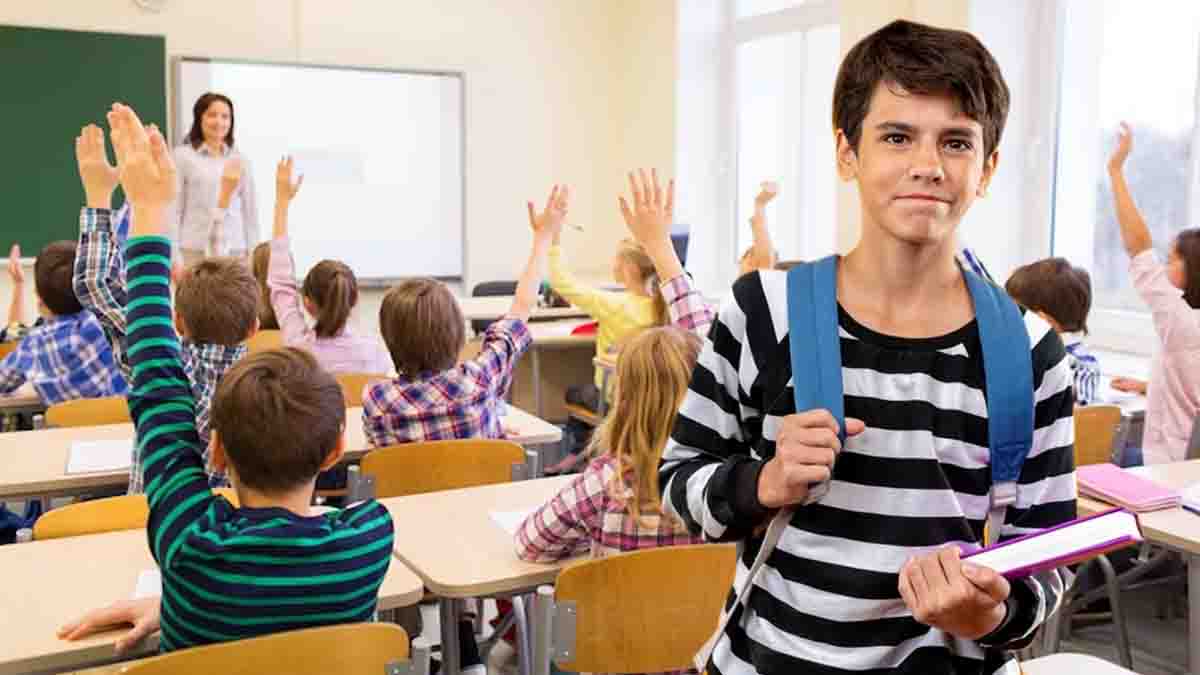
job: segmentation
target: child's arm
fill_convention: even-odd
[[[624,313],[626,311],[619,294],[609,292],[581,283],[570,271],[560,244],[561,224],[554,232],[548,256],[548,279],[552,288],[567,301],[590,315],[594,320],[602,320],[611,315]]]
[[[564,222],[569,204],[569,187],[554,185],[541,214],[536,214],[533,202],[527,202],[528,217],[533,236],[533,243],[529,259],[518,281],[513,302],[507,317],[528,321],[536,303],[538,290],[542,279],[545,275],[546,262],[551,247]]]
[[[241,212],[244,231],[244,240],[247,256],[252,255],[252,251],[259,241],[258,222],[258,213],[255,188],[252,169],[248,161],[245,161],[240,189],[241,199]],[[299,189],[299,182],[294,188]]]
[[[292,179],[293,162],[290,157],[284,157],[277,166],[276,179],[276,198],[270,259],[268,265],[268,282],[271,302],[285,345],[301,340],[308,330],[301,307],[300,296],[295,277],[290,246],[288,223],[288,210],[303,181],[303,176],[293,184]]]
[[[144,128],[132,109],[116,103],[108,116],[123,187],[134,205],[131,235],[126,251],[130,294],[127,311],[129,353],[133,378],[128,399],[143,462],[144,479],[150,512],[147,529],[151,550],[160,567],[170,567],[177,542],[211,504],[212,496],[201,457],[201,444],[195,424],[195,401],[180,359],[181,346],[173,327],[169,281],[171,244],[163,235],[167,210],[176,190],[175,168],[163,138],[156,127]]]
[[[751,219],[751,226],[753,238],[749,261],[750,269],[773,269],[777,261],[774,248],[767,225],[766,212],[766,206],[778,195],[778,186],[773,182],[763,182],[754,203],[754,213]]]
[[[522,522],[515,533],[515,548],[518,559],[533,562],[552,562],[587,552],[594,537],[598,539],[603,515],[603,503],[607,496],[607,487],[614,474],[605,462],[593,461],[583,473]]]
[[[132,600],[122,600],[102,608],[89,611],[84,615],[62,626],[57,632],[58,638],[69,641],[75,641],[99,632],[111,630],[117,626],[132,625],[132,628],[118,638],[114,644],[115,654],[121,655],[150,635],[160,630],[160,596]]]
[[[632,208],[623,196],[619,196],[619,205],[628,228],[633,236],[646,250],[653,262],[660,281],[660,290],[667,304],[671,325],[705,335],[715,318],[715,311],[692,286],[690,277],[686,274],[670,239],[670,227],[673,221],[674,181],[669,182],[664,196],[655,170],[651,170],[652,185],[643,183],[630,172],[629,177],[636,210]]]
[[[1122,241],[1128,254],[1133,257],[1151,248],[1152,240],[1150,232],[1131,195],[1123,173],[1123,166],[1132,149],[1133,141],[1132,132],[1128,124],[1122,122],[1118,137],[1118,143],[1108,163],[1108,171],[1112,185],[1117,217],[1119,221]]]
[[[13,326],[24,325],[25,310],[24,305],[24,273],[20,263],[21,251],[19,244],[13,244],[10,253],[8,269],[10,276],[13,296],[11,300],[7,326]]]
[[[26,374],[35,364],[34,356],[27,348],[27,342],[23,339],[10,354],[0,361],[0,394],[8,394],[15,391],[27,382]]]
[[[224,164],[219,186],[217,205],[212,214],[209,230],[209,256],[219,256],[224,255],[224,221],[228,208],[237,189],[242,173],[242,165],[240,159],[235,157],[230,159]]]
[[[114,349],[114,355],[124,371],[128,366],[125,350],[121,348],[126,338],[124,263],[112,222],[111,195],[118,182],[117,169],[108,163],[102,129],[93,124],[84,127],[76,141],[76,154],[79,173],[85,192],[86,204],[80,215],[80,232],[73,273],[73,289],[81,305],[97,317]]]

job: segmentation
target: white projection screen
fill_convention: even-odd
[[[361,280],[384,280],[421,275],[460,279],[464,263],[464,83],[461,73],[437,73],[181,58],[175,61],[174,143],[183,143],[191,124],[193,104],[204,92],[227,94],[235,104],[235,146],[249,159],[253,173],[262,241],[271,239],[275,166],[282,155],[294,156],[297,174],[304,174],[304,185],[291,206],[289,220],[297,273],[301,278],[314,263],[329,257],[347,262]]]

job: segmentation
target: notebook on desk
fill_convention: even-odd
[[[1136,515],[1124,509],[1114,509],[1109,511],[1073,521],[1038,533],[1015,539],[963,556],[964,560],[992,569],[1011,580],[1026,577],[1039,572],[1085,561],[1118,549],[1139,544],[1143,541]]]
[[[1175,507],[1180,504],[1180,496],[1179,492],[1134,474],[1113,464],[1104,463],[1080,467],[1076,470],[1080,494],[1102,500],[1135,512],[1143,512]]]

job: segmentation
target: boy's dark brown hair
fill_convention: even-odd
[[[212,400],[212,423],[241,484],[269,495],[277,495],[298,487],[315,478],[344,430],[346,411],[341,388],[333,376],[321,368],[310,352],[289,347],[256,353],[240,361],[222,376]]]
[[[243,259],[227,258],[209,258],[193,265],[185,270],[175,295],[175,307],[187,330],[189,339],[195,342],[233,346],[245,341],[256,326],[260,290],[256,281]]]
[[[1184,300],[1194,309],[1200,309],[1200,228],[1190,228],[1182,231],[1178,234],[1173,244],[1176,252],[1183,261],[1185,274]]]
[[[279,330],[279,325],[270,298],[269,286],[267,281],[271,251],[269,242],[262,242],[253,249],[252,258],[252,273],[260,289],[258,312],[259,322],[259,328],[263,330]]]
[[[1014,271],[1005,284],[1005,290],[1015,301],[1030,310],[1043,313],[1055,320],[1065,332],[1087,332],[1087,320],[1092,300],[1090,275],[1087,270],[1073,265],[1064,258],[1054,257],[1037,261],[1020,267]]]
[[[34,265],[35,289],[38,296],[49,311],[56,315],[70,315],[80,312],[83,308],[73,289],[73,276],[77,245],[76,241],[60,240],[48,244],[39,252]]]
[[[983,129],[984,158],[990,157],[998,145],[1005,125],[1009,107],[1010,94],[997,62],[977,38],[964,31],[944,29],[898,19],[862,39],[848,52],[839,69],[833,93],[833,130],[842,130],[852,148],[857,151],[862,132],[862,124],[877,86],[881,84],[910,94],[929,95],[948,94],[955,98],[966,116],[980,123]]]
[[[309,271],[303,283],[302,293],[316,305],[317,310],[315,332],[318,337],[333,337],[342,332],[358,299],[358,291],[356,278],[352,270],[343,262],[332,260],[322,260]]]
[[[402,282],[387,293],[380,308],[380,330],[398,373],[412,375],[425,372],[446,370],[454,366],[465,343],[465,320],[456,300],[446,285],[432,278],[418,278]]]

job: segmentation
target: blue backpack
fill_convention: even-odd
[[[1034,398],[1030,339],[1017,304],[1000,288],[965,268],[963,272],[974,306],[982,347],[986,381],[991,483],[986,545],[998,541],[1006,508],[1016,502],[1017,482],[1024,462],[1031,448],[1034,424]],[[788,274],[788,319],[792,378],[796,412],[822,408],[828,410],[839,425],[839,440],[845,441],[844,397],[836,291],[837,256],[832,256],[793,267]],[[737,593],[736,601],[724,611],[717,630],[693,660],[700,671],[706,668],[713,649],[735,610],[745,603],[757,573],[776,546],[792,517],[795,508],[782,508],[770,522],[759,551]],[[808,502],[819,500],[828,489],[828,482],[811,487]]]

